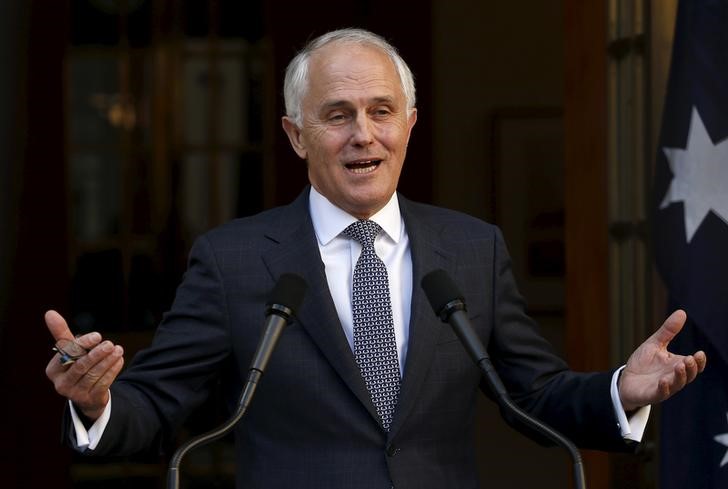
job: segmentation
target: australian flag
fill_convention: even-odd
[[[653,242],[656,261],[669,293],[671,309],[682,308],[688,313],[688,324],[670,346],[674,352],[684,354],[705,350],[708,360],[706,369],[696,382],[662,405],[661,426],[660,477],[661,489],[709,489],[728,488],[728,0],[681,0],[678,7],[671,66],[656,163],[653,216]]]

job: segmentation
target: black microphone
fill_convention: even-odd
[[[257,372],[259,377],[263,374],[280,335],[285,326],[290,322],[296,310],[300,307],[306,291],[307,285],[303,278],[294,274],[283,274],[270,294],[266,309],[266,320],[263,334],[249,369],[251,375]]]
[[[299,308],[303,300],[307,287],[305,280],[300,276],[293,274],[282,274],[269,296],[266,308],[266,318],[262,335],[250,366],[247,381],[241,393],[236,411],[223,425],[206,433],[196,436],[185,443],[175,452],[170,461],[167,479],[167,488],[174,489],[179,488],[179,466],[184,455],[192,449],[220,438],[230,432],[246,412],[261,378],[264,373],[273,351],[284,328],[291,320],[295,311]]]
[[[421,284],[433,309],[443,322],[449,322],[454,331],[473,360],[482,371],[489,387],[495,395],[500,406],[520,421],[568,451],[573,461],[575,488],[582,489],[586,487],[584,472],[580,453],[576,446],[566,437],[544,423],[528,414],[515,404],[510,397],[495,369],[485,348],[473,328],[467,315],[464,297],[448,274],[442,268],[431,272],[423,277]]]

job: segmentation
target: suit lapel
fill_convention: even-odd
[[[265,236],[275,244],[262,258],[275,280],[285,273],[293,273],[298,274],[305,279],[308,285],[307,294],[296,316],[297,321],[304,328],[323,354],[354,394],[366,408],[375,420],[380,421],[344,333],[330,293],[308,208],[308,196],[309,192],[308,188],[288,208],[275,228]]]
[[[409,342],[404,375],[398,403],[393,422],[390,428],[389,439],[393,438],[405,422],[417,399],[431,365],[437,342],[443,325],[432,309],[420,284],[423,277],[431,271],[439,268],[450,269],[455,261],[454,254],[441,245],[441,230],[432,228],[430,223],[417,214],[414,206],[400,195],[400,206],[410,242],[413,270],[411,309],[409,329]]]
[[[303,277],[308,285],[308,290],[296,318],[349,388],[379,424],[379,418],[343,331],[329,289],[309,212],[307,189],[289,206],[279,221],[266,236],[274,245],[262,257],[275,281],[284,273],[296,273]],[[429,222],[417,213],[413,205],[399,195],[400,205],[410,242],[413,267],[413,276],[408,350],[403,380],[396,412],[388,436],[391,440],[403,425],[415,404],[430,367],[440,333],[443,325],[434,313],[420,285],[423,275],[438,268],[451,269],[456,257],[441,244],[441,230],[432,228]]]

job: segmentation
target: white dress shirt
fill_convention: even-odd
[[[311,187],[309,203],[312,220],[330,291],[343,329],[350,346],[353,350],[352,286],[354,269],[362,248],[358,242],[341,234],[349,225],[358,220],[337,207]],[[408,236],[401,216],[396,192],[388,203],[368,219],[377,223],[383,230],[374,242],[375,251],[387,268],[396,342],[401,375],[404,376],[404,367],[407,351],[412,290],[412,262]]]

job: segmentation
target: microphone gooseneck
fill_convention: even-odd
[[[566,437],[552,428],[524,411],[513,402],[503,384],[494,367],[486,350],[469,321],[466,311],[466,307],[463,295],[451,278],[444,270],[438,269],[427,274],[422,281],[422,286],[429,301],[436,315],[444,322],[449,322],[454,331],[461,341],[468,353],[481,370],[489,387],[494,394],[500,406],[520,421],[568,451],[572,459],[574,481],[576,489],[585,489],[586,485],[581,455],[577,447]]]
[[[170,461],[167,476],[167,489],[175,489],[179,487],[179,468],[182,459],[191,449],[216,440],[229,433],[244,415],[252,399],[258,384],[265,370],[279,338],[284,328],[292,319],[295,311],[299,309],[305,295],[307,284],[303,278],[294,274],[282,274],[270,294],[266,307],[266,319],[262,335],[250,365],[248,377],[240,396],[236,410],[230,418],[219,427],[191,439],[177,449]]]

